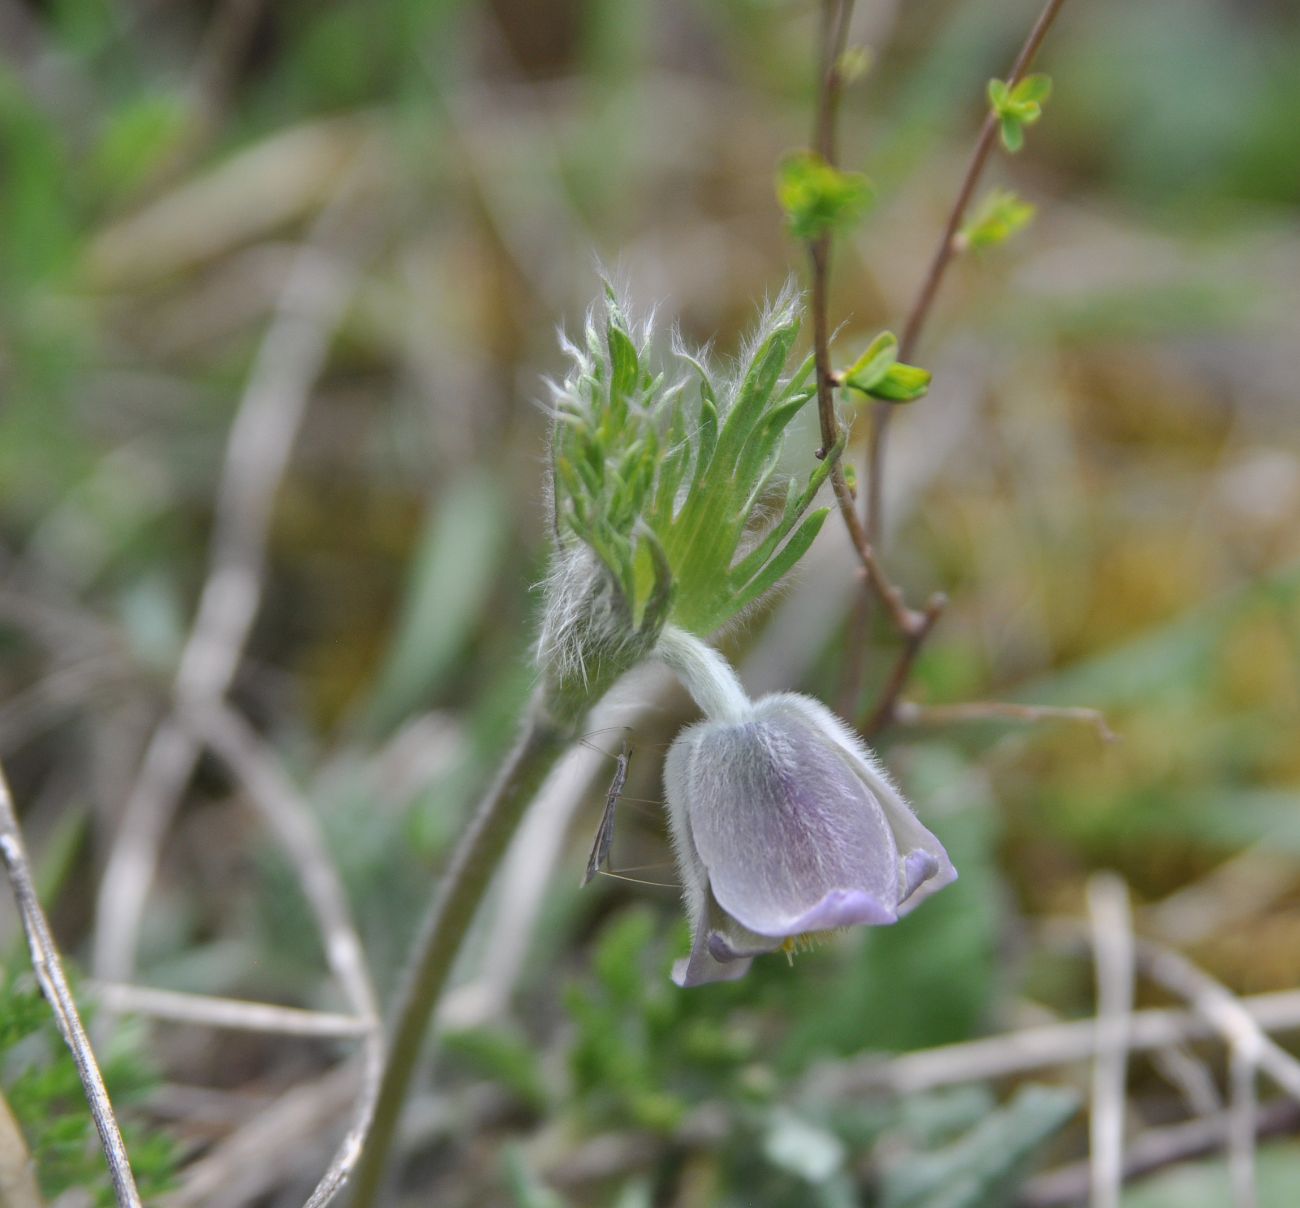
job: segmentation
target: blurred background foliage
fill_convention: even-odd
[[[74,958],[87,950],[97,881],[146,740],[161,716],[207,568],[225,441],[300,248],[347,294],[272,513],[265,597],[231,693],[320,813],[385,993],[441,861],[503,749],[529,685],[533,594],[544,560],[542,377],[562,367],[554,330],[578,323],[606,264],[641,305],[662,304],[691,339],[730,351],[758,301],[804,264],[776,207],[774,168],[810,127],[816,6],[782,0],[279,0],[3,0],[0,35],[0,743],[60,936]],[[949,845],[963,879],[896,929],[846,936],[793,962],[765,958],[746,981],[682,994],[666,978],[684,943],[674,891],[614,880],[575,890],[601,791],[589,789],[546,895],[517,919],[501,904],[491,937],[513,936],[526,953],[495,1010],[463,1010],[416,1111],[403,1185],[412,1204],[1013,1204],[1028,1164],[1082,1153],[1081,1071],[894,1099],[834,1101],[816,1092],[824,1062],[943,1043],[1092,1010],[1088,965],[1043,954],[1033,920],[1080,912],[1087,873],[1113,867],[1132,885],[1140,921],[1241,993],[1294,987],[1300,943],[1300,312],[1300,12],[1282,0],[1074,0],[1040,59],[1056,88],[1022,155],[995,160],[987,185],[1016,188],[1038,215],[1008,246],[971,253],[954,266],[920,356],[935,385],[894,424],[888,561],[913,599],[942,588],[954,602],[920,662],[914,693],[930,703],[992,697],[1103,708],[1123,742],[1104,748],[1089,727],[987,725],[891,731],[881,745],[922,815]],[[844,100],[842,162],[876,182],[874,214],[838,246],[832,310],[844,363],[906,308],[952,198],[992,75],[1003,74],[1035,12],[1021,2],[861,0],[852,39],[871,47],[873,68]],[[295,879],[220,766],[202,762],[168,839],[141,940],[144,984],[331,1008],[338,1004]],[[137,1047],[133,1126],[176,1142],[150,1164],[175,1182],[240,1121],[342,1054],[322,1044],[157,1025]],[[832,520],[797,587],[728,643],[752,687],[808,690],[836,702],[854,578],[848,542]],[[23,1097],[20,1061],[0,1070],[51,1193],[92,1177],[41,1142],[62,1092]],[[658,801],[658,752],[689,712],[656,686],[637,718],[632,795]],[[627,802],[615,859],[642,879],[671,879],[658,809]],[[1132,1207],[1226,1203],[1221,1162],[1161,1174],[1132,1192]],[[313,1135],[255,1202],[299,1203],[328,1149]],[[1260,1150],[1261,1203],[1290,1205],[1300,1150],[1281,1142]],[[1178,1095],[1141,1061],[1129,1086],[1139,1119],[1177,1119]],[[6,1002],[19,1002],[25,954],[10,914],[3,923]],[[870,689],[888,670],[891,637],[873,632]],[[495,949],[480,944],[464,979],[492,970]]]

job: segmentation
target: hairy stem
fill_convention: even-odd
[[[665,625],[656,648],[659,658],[674,671],[690,693],[703,714],[711,720],[733,723],[743,721],[750,712],[751,704],[734,670],[712,646],[691,634],[672,625]]]
[[[526,809],[549,772],[569,746],[580,719],[564,727],[547,714],[539,694],[531,706],[519,740],[460,841],[421,926],[391,1025],[391,1045],[383,1074],[370,1132],[355,1175],[354,1208],[368,1208],[377,1200],[394,1140],[400,1113],[433,1014],[461,944],[494,873]]]

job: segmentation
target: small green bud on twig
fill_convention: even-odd
[[[1033,74],[1023,78],[1012,87],[1000,79],[989,80],[988,97],[994,112],[999,120],[1003,145],[1011,153],[1019,152],[1024,143],[1023,128],[1037,122],[1041,115],[1042,106],[1051,94],[1051,78],[1044,74]]]
[[[1015,193],[1004,190],[994,190],[980,203],[971,219],[957,236],[958,250],[993,247],[1003,243],[1029,224],[1036,212],[1035,206],[1019,198]]]
[[[839,171],[813,152],[805,151],[788,156],[780,165],[777,182],[777,198],[786,214],[791,233],[799,240],[814,240],[826,234],[845,230],[861,219],[874,201],[874,185],[861,173]]]
[[[861,46],[851,46],[846,48],[837,61],[836,69],[840,82],[846,86],[852,85],[864,77],[872,69],[874,57],[869,47]]]
[[[839,375],[840,382],[844,387],[878,400],[899,403],[911,402],[928,392],[931,376],[927,370],[898,361],[899,342],[896,336],[886,331],[877,336],[853,365]]]

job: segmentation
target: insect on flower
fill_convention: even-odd
[[[585,887],[600,873],[608,870],[610,851],[614,834],[616,804],[623,791],[628,776],[631,754],[629,743],[625,740],[621,751],[616,757],[616,770],[608,791],[605,804],[581,885]]]

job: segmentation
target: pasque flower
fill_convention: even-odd
[[[668,631],[660,649],[694,693],[707,719],[684,729],[671,746],[664,769],[672,837],[694,935],[691,955],[675,965],[674,980],[684,986],[742,977],[755,955],[795,946],[806,936],[855,924],[892,924],[958,875],[939,841],[921,824],[871,752],[832,712],[814,699],[786,692],[749,701],[727,664],[712,649],[686,635]]]

